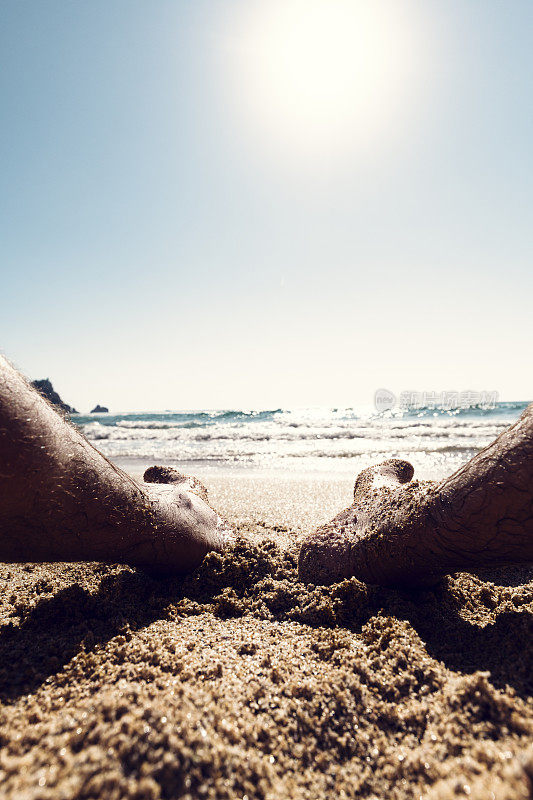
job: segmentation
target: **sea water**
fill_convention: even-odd
[[[259,410],[194,410],[73,416],[73,421],[97,448],[118,465],[136,470],[150,464],[173,464],[187,472],[207,468],[240,471],[264,470],[288,475],[314,472],[331,475],[353,475],[365,467],[392,457],[404,458],[413,462],[418,477],[438,479],[457,469],[516,420],[527,406],[527,402],[500,402],[493,407],[393,409],[380,413],[371,408],[306,408]]]

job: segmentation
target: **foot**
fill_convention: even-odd
[[[430,585],[443,575],[451,572],[516,563],[533,563],[533,405],[528,407],[518,421],[453,475],[439,484],[412,480],[413,468],[407,461],[392,460],[362,472],[356,480],[353,505],[312,534],[303,542],[299,558],[299,572],[302,580],[318,583],[331,583],[353,576],[370,583],[411,586]]]
[[[216,513],[208,503],[208,492],[204,485],[196,478],[182,474],[172,467],[155,466],[146,470],[143,477],[142,489],[150,504],[156,520],[157,535],[134,540],[124,557],[126,561],[149,570],[151,574],[164,576],[191,570],[200,564],[206,553],[212,550],[220,552],[226,548],[234,536],[231,526]]]
[[[356,479],[354,490],[354,503],[331,521],[314,532],[303,542],[299,557],[299,574],[304,581],[322,584],[329,584],[354,576],[368,583],[389,584],[426,584],[434,582],[448,569],[448,559],[437,539],[432,523],[428,501],[432,496],[434,483],[412,481],[414,470],[408,461],[392,459],[377,466],[366,469]]]

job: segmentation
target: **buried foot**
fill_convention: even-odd
[[[353,576],[370,583],[403,586],[431,585],[443,574],[486,566],[533,562],[533,406],[529,406],[517,422],[449,478],[437,484],[412,480],[413,468],[408,462],[394,459],[363,471],[356,479],[353,504],[304,540],[299,557],[299,574],[303,581],[328,584]]]
[[[431,521],[425,500],[432,495],[434,483],[413,481],[413,466],[407,461],[393,459],[359,473],[355,483],[353,504],[312,534],[303,543],[300,551],[298,570],[301,578],[307,582],[330,584],[353,576],[370,583],[393,584],[406,582],[424,584],[433,581],[447,569],[431,529]]]
[[[0,560],[6,563],[99,561],[109,563],[126,563],[161,574],[185,573],[197,567],[208,552],[224,550],[232,538],[232,530],[207,503],[205,490],[196,479],[186,479],[173,469],[157,467],[147,471],[144,481],[137,481],[113,464],[85,439],[75,425],[69,425],[0,354]]]
[[[208,503],[207,488],[197,479],[183,474],[171,467],[153,466],[144,472],[142,489],[149,501],[157,520],[158,535],[135,543],[126,560],[154,574],[163,576],[188,571],[199,565],[206,553],[212,550],[222,552],[235,537],[232,528]]]

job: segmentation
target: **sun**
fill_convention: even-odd
[[[420,64],[421,50],[415,16],[411,6],[403,0],[266,0],[248,5],[233,31],[233,84],[238,106],[248,126],[252,126],[257,137],[265,143],[291,155],[305,158],[369,150],[390,131],[388,126],[396,124],[409,105]]]

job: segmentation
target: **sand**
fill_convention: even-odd
[[[94,564],[0,565],[0,793],[6,798],[241,798],[429,798],[521,799],[532,797],[533,763],[533,568],[447,577],[434,590],[411,593],[371,588],[353,579],[328,588],[300,584],[296,574],[297,539],[301,532],[331,516],[350,500],[346,483],[325,486],[318,480],[261,483],[259,476],[247,482],[202,477],[222,511],[239,522],[240,539],[226,555],[210,554],[192,577],[158,582],[129,567]]]

